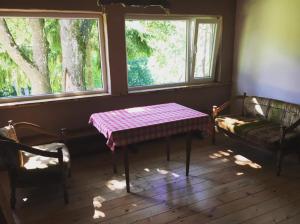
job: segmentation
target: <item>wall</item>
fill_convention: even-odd
[[[283,1],[273,0],[237,0],[236,30],[234,80],[233,94],[246,92],[251,95],[256,95],[274,98],[300,104],[300,90],[299,86],[300,82],[300,26],[299,27],[300,15],[299,11],[300,5],[300,0],[287,0]]]
[[[132,106],[154,104],[168,102],[177,102],[196,109],[208,109],[214,104],[219,104],[230,97],[231,89],[230,85],[232,70],[235,9],[235,0],[191,0],[187,1],[177,0],[171,0],[172,8],[171,12],[175,14],[214,15],[219,15],[223,16],[223,31],[222,53],[221,57],[222,63],[222,69],[221,80],[224,85],[214,85],[206,87],[182,88],[174,90],[169,90],[141,93],[127,93],[127,86],[126,73],[127,75],[125,44],[124,29],[124,14],[128,12],[143,13],[161,13],[161,10],[155,9],[146,10],[142,9],[129,10],[125,10],[120,6],[112,6],[107,8],[107,31],[109,47],[108,51],[109,53],[110,75],[112,85],[111,96],[103,96],[81,99],[34,104],[24,106],[0,108],[0,126],[4,125],[10,118],[16,121],[27,121],[36,122],[51,129],[57,129],[60,127],[66,127],[72,129],[81,128],[87,125],[89,117],[91,113]],[[40,9],[97,11],[96,0],[87,0],[83,1],[77,0],[70,1],[66,0],[54,0],[50,1],[30,0],[1,0],[0,7],[3,9]]]

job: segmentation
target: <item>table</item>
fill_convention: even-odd
[[[189,170],[191,147],[192,140],[191,137],[191,132],[196,131],[201,131],[205,135],[209,135],[211,130],[211,125],[209,116],[206,114],[189,108],[176,103],[167,103],[165,104],[161,104],[141,107],[137,107],[119,110],[97,113],[92,114],[90,118],[89,123],[95,127],[98,131],[104,135],[107,140],[107,146],[111,149],[113,156],[113,168],[116,173],[116,169],[115,148],[122,148],[124,152],[124,162],[126,181],[126,186],[127,192],[130,192],[129,175],[128,148],[129,145],[145,141],[161,138],[167,138],[167,160],[170,161],[170,150],[169,137],[173,135],[187,133],[186,144],[186,176],[189,176]]]

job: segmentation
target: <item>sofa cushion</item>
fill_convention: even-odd
[[[246,97],[244,102],[245,114],[246,116],[257,117],[261,117],[265,118],[267,114],[268,108],[270,101],[269,99],[260,97],[249,96],[247,97]]]
[[[250,128],[242,133],[243,137],[248,141],[255,143],[262,144],[269,146],[276,146],[280,143],[281,133],[280,125],[276,123],[272,122],[268,122],[263,125]],[[285,137],[286,143],[292,142],[297,139],[300,136],[296,131],[288,133]]]
[[[216,119],[216,124],[221,128],[231,133],[239,136],[250,142],[259,143],[266,145],[271,145],[279,143],[281,134],[280,128],[280,124],[275,123],[264,119],[249,117],[230,115],[232,116],[221,116]],[[292,132],[287,135],[286,138],[288,140],[296,139],[300,135],[296,132]]]
[[[262,119],[250,117],[245,117],[237,115],[231,115],[227,116],[221,116],[217,117],[215,121],[218,126],[219,127],[234,134],[241,135],[242,130],[247,127],[250,125],[248,124],[255,124],[253,123],[260,124],[262,120]]]
[[[24,155],[24,161],[25,163],[23,168],[22,166],[17,174],[16,179],[17,177],[17,186],[21,187],[32,186],[38,186],[46,184],[51,184],[54,182],[58,182],[62,181],[62,171],[64,176],[68,175],[69,170],[70,166],[70,154],[65,144],[59,143],[53,143],[49,144],[36,146],[33,147],[43,151],[56,152],[58,147],[62,147],[63,157],[63,171],[60,166],[58,166],[59,162],[57,158],[53,158],[45,157],[25,152]]]

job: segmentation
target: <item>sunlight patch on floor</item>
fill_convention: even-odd
[[[235,163],[238,165],[243,166],[247,166],[247,165],[251,167],[252,168],[257,169],[261,169],[262,167],[262,166],[258,164],[253,162],[245,157],[241,155],[236,155],[234,157],[235,159]]]
[[[106,186],[111,190],[113,191],[117,190],[121,190],[126,188],[126,181],[124,180],[121,181],[117,180],[110,180],[106,182]]]
[[[106,200],[103,197],[99,196],[95,197],[94,197],[93,201],[94,211],[93,219],[97,219],[106,217],[105,213],[100,210],[101,206],[102,208],[102,203]]]
[[[221,150],[217,152],[210,155],[209,154],[209,158],[214,159],[221,159],[221,157],[223,162],[227,162],[230,160],[226,158],[223,157],[230,157],[233,152],[230,150]]]
[[[99,210],[95,209],[93,217],[93,219],[105,218],[106,217],[105,213]]]
[[[226,158],[224,158],[220,161],[224,162],[228,162],[230,160]]]
[[[231,154],[227,151],[228,152],[220,150],[219,152],[218,150],[218,153],[224,156],[229,157]]]
[[[165,175],[169,173],[169,171],[157,168],[157,172],[163,175]]]
[[[252,161],[241,155],[234,155],[232,150],[220,150],[219,152],[213,153],[209,155],[209,158],[214,159],[221,159],[221,161],[226,162],[228,162],[230,157],[231,158],[233,157],[235,160],[235,164],[242,166],[249,166],[252,168],[257,169],[261,169],[262,167],[262,166]],[[228,158],[223,158],[226,157]]]
[[[242,172],[237,172],[236,174],[237,176],[241,176],[245,174]]]
[[[165,175],[169,174],[176,178],[180,177],[180,175],[169,171],[163,169],[157,168],[157,170],[156,168],[157,172],[163,175]]]

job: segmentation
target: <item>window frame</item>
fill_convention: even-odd
[[[218,17],[214,17],[216,18],[196,18],[195,21],[195,27],[193,35],[193,47],[191,50],[191,62],[190,82],[194,84],[201,83],[211,82],[216,81],[217,63],[220,47],[221,41],[221,37],[222,19]],[[216,24],[216,32],[215,36],[213,53],[211,67],[211,77],[197,78],[195,78],[196,55],[197,53],[195,48],[196,48],[198,41],[198,36],[199,24]]]
[[[125,14],[124,22],[126,23],[126,20],[180,20],[178,21],[186,20],[187,25],[186,34],[186,41],[187,39],[186,48],[186,57],[185,80],[184,82],[174,83],[161,84],[146,86],[129,87],[128,82],[128,66],[126,72],[127,84],[128,92],[132,92],[148,90],[157,89],[163,89],[167,88],[187,86],[198,85],[206,83],[212,83],[216,81],[217,74],[217,63],[220,51],[221,40],[222,30],[222,17],[214,15],[213,16],[189,15],[171,15],[143,14]],[[204,21],[205,23],[214,22],[217,24],[217,28],[215,44],[213,60],[213,69],[211,78],[206,78],[194,79],[194,72],[195,58],[193,46],[195,46],[195,37],[196,23],[200,21]],[[128,65],[127,51],[126,53],[126,65]],[[195,27],[193,30],[192,23],[195,22]],[[126,47],[126,40],[125,42],[125,49]]]
[[[100,59],[102,76],[103,88],[95,90],[91,90],[74,92],[67,92],[38,95],[23,96],[1,97],[0,100],[0,104],[5,103],[13,103],[31,101],[35,101],[39,102],[42,100],[61,100],[64,98],[68,99],[74,97],[87,97],[99,95],[106,95],[108,92],[108,59],[107,55],[106,40],[105,25],[104,23],[105,19],[103,13],[94,12],[76,11],[72,11],[38,10],[9,10],[11,11],[4,10],[0,10],[0,17],[9,17],[14,18],[18,17],[33,18],[58,18],[89,19],[94,19],[98,20],[99,39],[99,43]]]

